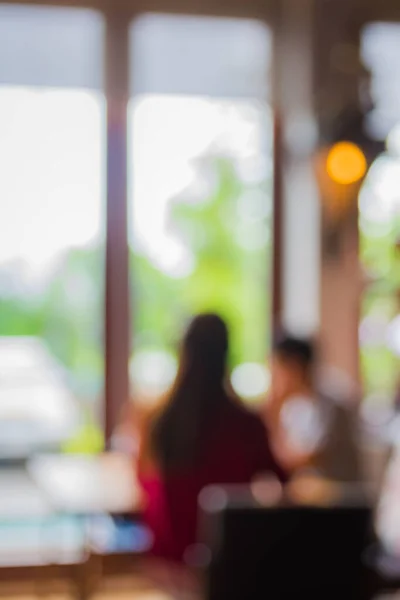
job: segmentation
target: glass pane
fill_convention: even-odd
[[[377,407],[392,406],[395,400],[400,408],[400,382],[399,378],[400,354],[400,325],[398,316],[400,312],[400,197],[399,193],[400,161],[400,108],[399,65],[396,59],[396,49],[400,47],[400,25],[386,23],[376,23],[368,26],[364,31],[362,39],[363,59],[372,71],[373,93],[376,106],[371,118],[387,141],[387,151],[376,159],[369,172],[360,195],[360,227],[361,257],[367,275],[370,281],[364,294],[360,327],[361,363],[367,396]]]
[[[398,381],[400,349],[400,333],[396,317],[399,313],[400,259],[398,244],[400,237],[400,206],[397,188],[397,182],[400,171],[400,158],[387,153],[377,159],[371,168],[360,196],[360,228],[361,258],[367,277],[371,280],[363,296],[360,330],[361,362],[365,388],[367,395],[386,405],[393,403]]]
[[[101,15],[91,10],[80,10],[58,7],[44,7],[0,4],[0,83],[10,85],[86,88],[101,90],[103,74],[102,66],[104,25]]]
[[[255,21],[237,19],[163,15],[154,14],[141,16],[132,26],[131,47],[131,63],[132,67],[131,88],[132,95],[146,94],[201,95],[231,98],[267,98],[270,89],[268,76],[271,60],[271,35],[264,25]]]
[[[372,76],[372,92],[375,108],[369,116],[370,132],[380,139],[384,139],[400,119],[400,65],[397,59],[400,49],[400,25],[396,23],[373,23],[364,28],[361,40],[361,55]]]
[[[99,92],[75,88],[52,88],[49,83],[43,87],[0,85],[0,257],[0,456],[24,455],[41,448],[57,449],[61,447],[85,450],[99,448],[101,437],[95,421],[99,412],[103,385],[103,197],[104,99]],[[34,28],[40,22],[39,16],[64,19],[64,12],[30,8],[20,17],[23,28],[32,14]],[[90,40],[91,26],[97,27],[98,16],[91,22],[83,12]],[[23,61],[27,70],[31,61],[27,53]],[[79,19],[80,11],[71,8],[71,14]],[[47,53],[51,53],[51,39],[47,39]],[[15,33],[19,32],[17,19],[13,25]],[[90,51],[98,52],[95,44]]]
[[[136,397],[148,402],[158,397],[170,384],[175,373],[177,343],[190,316],[203,311],[216,311],[227,319],[232,333],[232,382],[238,393],[250,399],[256,399],[264,395],[269,384],[265,360],[269,337],[269,282],[271,239],[272,183],[272,114],[266,98],[266,78],[270,39],[268,31],[257,22],[223,19],[157,16],[141,18],[132,28],[132,44],[136,53],[133,88],[141,90],[132,99],[130,107],[131,166],[130,231],[132,295],[134,322],[131,374]],[[251,46],[243,56],[231,52],[236,43],[240,48],[245,41]],[[261,47],[263,51],[255,68],[252,51]],[[208,60],[209,44],[217,47],[215,60]]]

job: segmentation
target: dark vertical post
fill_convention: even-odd
[[[274,119],[274,138],[273,142],[274,146],[273,155],[273,233],[272,256],[272,299],[271,314],[272,322],[271,333],[273,338],[282,326],[282,279],[283,257],[282,228],[282,158],[282,148],[281,129],[279,115],[277,110],[275,110]]]
[[[106,52],[107,143],[107,210],[106,255],[105,332],[105,435],[108,443],[119,416],[122,406],[129,399],[129,371],[128,367],[130,343],[129,292],[129,261],[127,227],[127,111],[129,95],[129,20],[122,15],[111,13],[107,15]]]

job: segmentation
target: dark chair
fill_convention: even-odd
[[[369,597],[368,581],[363,563],[363,553],[368,544],[371,519],[371,508],[362,502],[345,503],[335,506],[295,506],[287,503],[272,507],[262,507],[241,495],[239,502],[237,494],[220,489],[219,500],[209,511],[205,506],[203,524],[208,530],[208,538],[211,551],[211,559],[207,579],[207,600],[270,600],[302,598],[309,600],[363,600]]]

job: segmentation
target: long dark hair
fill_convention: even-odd
[[[182,342],[178,372],[164,409],[155,421],[151,434],[152,451],[163,473],[194,465],[199,457],[203,442],[207,437],[207,431],[221,405],[229,400],[225,388],[225,380],[228,350],[228,331],[225,322],[216,314],[202,314],[193,319]]]

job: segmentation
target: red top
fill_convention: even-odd
[[[196,542],[197,524],[197,501],[200,491],[206,486],[214,484],[249,484],[258,474],[273,473],[283,482],[286,478],[285,473],[277,463],[272,453],[265,428],[261,420],[241,406],[230,402],[215,419],[202,453],[202,457],[194,467],[163,478],[158,474],[150,474],[139,473],[140,480],[147,497],[147,502],[144,513],[144,519],[153,532],[154,538],[153,554],[166,559],[181,561],[186,548]]]

